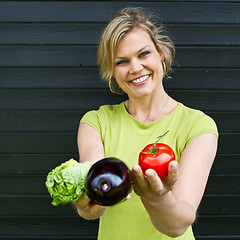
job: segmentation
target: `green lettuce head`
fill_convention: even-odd
[[[75,159],[71,159],[63,163],[54,169],[49,173],[47,177],[46,186],[53,200],[52,205],[56,206],[60,204],[60,203],[64,205],[70,202],[74,202],[78,200],[82,196],[85,191],[85,180],[87,176],[89,170],[92,164],[90,162],[78,163]]]

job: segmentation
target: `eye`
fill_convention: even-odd
[[[121,60],[119,61],[118,61],[114,64],[116,65],[119,66],[117,65],[122,65],[127,63],[127,60]]]
[[[150,51],[146,51],[142,52],[139,56],[140,58],[143,57],[144,57],[150,54]]]

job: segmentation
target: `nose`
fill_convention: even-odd
[[[138,73],[139,72],[143,69],[143,65],[142,65],[140,60],[139,59],[135,59],[131,61],[130,66],[130,71],[129,69],[130,74]]]

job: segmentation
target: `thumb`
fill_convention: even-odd
[[[166,181],[167,179],[167,184],[171,189],[177,180],[179,172],[179,168],[178,163],[177,161],[171,161],[169,164],[168,171],[168,175]]]

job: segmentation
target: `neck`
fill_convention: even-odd
[[[126,101],[126,106],[127,110],[129,113],[131,115],[140,122],[144,124],[154,121],[163,117],[166,115],[166,111],[168,107],[169,102],[170,99],[168,95],[164,92],[164,94],[162,94],[156,99],[144,99],[144,101],[140,100],[134,99],[130,97],[128,101]]]

